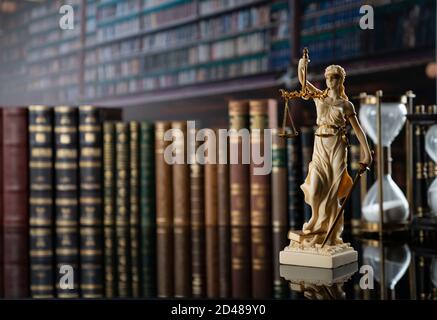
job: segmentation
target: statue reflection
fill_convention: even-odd
[[[315,300],[341,300],[346,299],[346,295],[343,289],[343,285],[348,282],[358,269],[358,264],[355,262],[335,269],[331,269],[308,267],[285,265],[280,265],[280,274],[289,284],[290,289],[295,292],[302,293],[306,299]]]

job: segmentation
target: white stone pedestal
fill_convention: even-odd
[[[343,265],[352,263],[358,260],[358,253],[351,247],[349,243],[345,243],[332,246],[325,245],[323,248],[319,245],[313,247],[309,247],[302,244],[302,239],[303,235],[299,232],[289,232],[290,245],[280,252],[279,258],[280,264],[313,267],[333,269]]]

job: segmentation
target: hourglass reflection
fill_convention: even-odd
[[[403,224],[407,222],[409,215],[409,206],[406,198],[402,191],[396,184],[392,178],[391,162],[392,162],[390,147],[394,140],[399,134],[406,121],[407,107],[406,109],[407,96],[402,96],[398,101],[381,103],[381,142],[385,163],[381,163],[384,167],[382,179],[383,202],[382,206],[383,210],[383,221],[387,224]],[[373,96],[363,95],[360,108],[359,117],[365,131],[370,137],[376,146],[378,145],[377,128],[377,97]],[[364,221],[371,224],[380,222],[378,194],[378,180],[372,186],[367,193],[362,204],[362,212]]]

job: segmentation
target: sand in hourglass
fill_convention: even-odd
[[[390,200],[392,201],[387,201],[383,203],[384,222],[396,222],[403,221],[407,218],[406,214],[405,205],[402,200]],[[379,222],[379,203],[368,205],[362,208],[363,214],[366,218],[367,221],[372,222]]]

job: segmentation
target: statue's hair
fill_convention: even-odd
[[[325,70],[325,77],[329,74],[336,74],[340,76],[340,83],[339,90],[340,96],[344,99],[348,101],[349,100],[345,92],[344,81],[345,81],[346,73],[343,67],[342,67],[338,65],[329,65]],[[325,93],[327,94],[330,88],[326,88],[328,89],[325,89]]]

